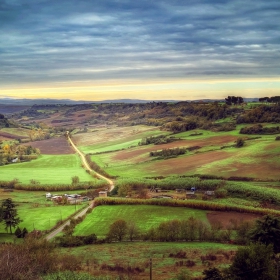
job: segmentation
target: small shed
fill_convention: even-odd
[[[99,197],[107,197],[107,191],[99,191]]]
[[[216,193],[213,191],[207,191],[203,194],[210,196],[212,196]]]

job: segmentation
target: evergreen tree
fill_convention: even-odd
[[[8,232],[8,228],[9,230],[12,235],[12,227],[14,228],[22,221],[18,216],[16,205],[12,200],[13,199],[9,198],[2,201],[2,222],[4,222],[5,226],[5,228]]]

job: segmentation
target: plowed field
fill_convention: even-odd
[[[60,137],[58,138],[54,138],[46,140],[31,142],[24,144],[27,145],[31,145],[32,147],[40,149],[41,153],[44,154],[54,155],[69,154],[73,154],[75,153],[67,141],[65,137]]]

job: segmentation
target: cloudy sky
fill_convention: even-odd
[[[0,97],[51,98],[67,98],[79,100],[97,100],[125,98],[147,99],[151,100],[174,99],[180,100],[208,98],[222,98],[228,95],[240,95],[246,97],[255,97],[280,95],[280,0],[240,0],[235,1],[217,0],[76,0],[0,0]]]

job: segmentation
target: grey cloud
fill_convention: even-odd
[[[144,79],[165,77],[212,76],[268,76],[276,76],[280,74],[280,21],[279,17],[280,5],[279,1],[180,1],[88,1],[84,0],[50,1],[39,0],[0,1],[0,84],[12,84],[18,82],[42,82],[80,80],[135,78]]]

